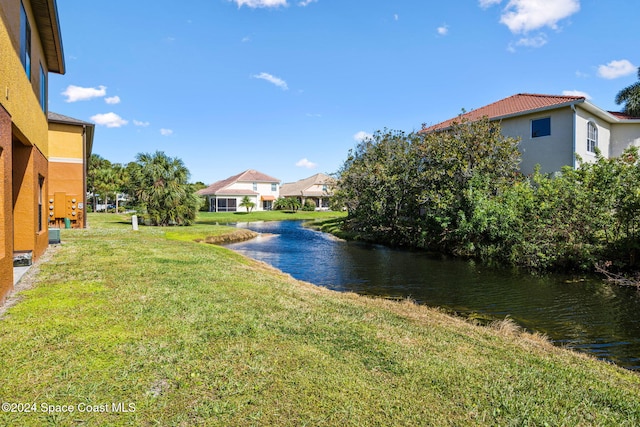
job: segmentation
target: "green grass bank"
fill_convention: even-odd
[[[0,320],[0,397],[3,404],[0,426],[202,426],[412,426],[512,425],[517,426],[634,426],[640,424],[640,375],[554,346],[537,336],[521,333],[507,321],[488,329],[408,301],[396,302],[334,292],[294,280],[287,275],[218,246],[192,242],[192,236],[229,232],[205,214],[194,228],[141,228],[136,233],[120,215],[90,214],[88,230],[62,230],[63,244],[51,253],[49,262],[38,264],[32,289],[21,292],[21,301],[5,312]]]

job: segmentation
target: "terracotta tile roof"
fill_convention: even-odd
[[[473,121],[486,117],[490,119],[496,119],[540,110],[583,102],[585,101],[585,97],[575,96],[566,96],[535,94],[516,94],[488,105],[484,106],[438,124],[423,128],[420,132],[426,133],[437,130],[445,129],[449,127],[455,122],[459,122],[463,119],[467,119]]]
[[[307,178],[291,183],[286,183],[281,186],[280,191],[280,195],[284,197],[301,196],[313,196],[317,197],[329,195],[328,192],[314,191],[308,189],[315,185],[329,185],[327,186],[335,185],[335,179],[325,174],[319,173]]]
[[[640,120],[640,117],[632,116],[625,113],[619,112],[608,111],[608,113],[620,119],[625,120]]]
[[[263,182],[274,183],[280,183],[280,180],[260,172],[256,170],[250,169],[238,175],[237,182],[260,182],[265,183]]]
[[[279,183],[280,180],[255,170],[251,169],[214,183],[207,187],[196,192],[199,195],[211,195],[222,194],[231,195],[229,194],[238,195],[255,195],[259,193],[249,190],[233,190],[227,189],[227,187],[237,182],[256,182]]]

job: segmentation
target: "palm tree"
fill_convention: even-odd
[[[639,81],[621,90],[616,96],[615,101],[617,105],[624,103],[623,112],[631,116],[640,117],[640,67],[638,67],[638,77]]]
[[[239,206],[241,207],[245,207],[248,213],[250,213],[255,206],[255,202],[251,202],[250,198],[248,196],[244,196]]]
[[[137,200],[146,212],[145,216],[152,225],[189,225],[193,223],[199,207],[200,201],[188,183],[189,173],[181,159],[168,157],[163,152],[157,151],[153,154],[139,153],[136,158],[139,168],[134,169],[136,175],[132,177],[132,186]]]
[[[301,208],[301,203],[297,197],[284,197],[286,198],[281,198],[276,201],[275,205],[275,209],[288,210],[295,212]]]
[[[117,179],[118,179],[116,171],[112,166],[102,168],[97,170],[95,176],[94,190],[96,194],[102,195],[105,207],[104,213],[107,213],[108,199],[110,194],[117,193],[118,184]]]
[[[93,200],[93,209],[96,210],[97,196],[102,193],[102,180],[105,174],[104,170],[112,168],[110,161],[103,158],[97,154],[92,154],[89,160],[87,171],[87,190],[92,194]]]

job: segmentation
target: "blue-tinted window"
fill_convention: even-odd
[[[534,138],[546,136],[549,136],[551,133],[550,121],[550,117],[547,118],[532,120],[531,125],[531,137]]]
[[[47,75],[44,70],[44,69],[41,64],[40,67],[40,101],[41,107],[43,112],[47,113]]]
[[[20,34],[20,53],[21,61],[25,70],[26,74],[29,79],[31,78],[31,28],[26,13],[25,9],[23,4],[21,2],[20,29],[21,33]]]
[[[271,191],[277,191],[277,185],[276,183],[272,183],[271,186]]]

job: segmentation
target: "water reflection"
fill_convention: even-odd
[[[478,313],[487,317],[503,318],[508,315],[525,328],[547,334],[554,342],[612,361],[630,369],[640,369],[640,297],[635,290],[608,285],[596,280],[575,282],[568,277],[556,276],[541,277],[510,271],[492,269],[474,263],[431,256],[423,252],[397,250],[378,245],[338,241],[329,235],[304,228],[298,221],[251,223],[239,225],[263,233],[264,237],[227,246],[245,255],[266,262],[298,279],[303,280],[335,290],[395,298],[409,297],[423,304],[442,307],[464,315]]]

